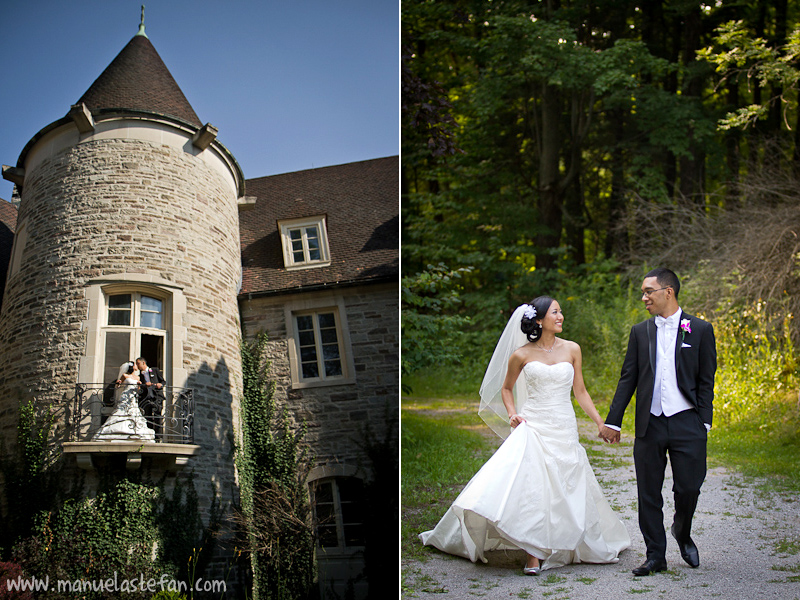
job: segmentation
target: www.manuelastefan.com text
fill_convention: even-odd
[[[138,578],[120,580],[116,571],[112,577],[106,579],[92,580],[77,579],[73,581],[61,580],[56,580],[54,588],[51,588],[51,583],[48,575],[44,579],[34,578],[24,578],[19,576],[15,579],[6,579],[6,586],[9,591],[29,591],[46,592],[54,589],[62,593],[110,592],[125,593],[147,592],[156,593],[160,591],[189,592],[227,592],[226,582],[221,580],[210,580],[198,579],[191,590],[186,581],[177,581],[168,575],[162,575],[160,579],[146,578],[142,575]]]

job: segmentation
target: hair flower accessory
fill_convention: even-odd
[[[528,319],[532,319],[536,318],[537,314],[536,308],[535,307],[531,305],[527,305],[523,314],[524,318]]]
[[[685,335],[691,333],[691,326],[690,319],[682,319],[680,323],[681,336],[682,342],[685,338]]]

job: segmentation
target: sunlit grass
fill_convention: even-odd
[[[796,417],[785,422],[779,422],[762,427],[755,423],[742,423],[725,427],[715,427],[709,436],[708,450],[710,462],[735,469],[748,476],[764,479],[766,484],[779,489],[800,491],[800,420]]]
[[[403,511],[401,531],[404,556],[420,556],[423,550],[417,534],[433,528],[463,487],[492,454],[499,443],[483,434],[485,427],[475,411],[467,410],[468,403],[461,400],[431,400],[415,398],[403,401],[402,419],[401,482],[401,500]]]

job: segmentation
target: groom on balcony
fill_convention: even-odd
[[[600,436],[607,442],[618,442],[624,412],[636,390],[634,461],[637,479],[639,523],[646,546],[646,561],[632,572],[638,576],[666,570],[666,536],[664,523],[662,491],[668,454],[672,468],[675,515],[670,531],[677,542],[682,558],[693,568],[699,566],[699,552],[690,535],[692,520],[706,472],[706,442],[712,422],[716,351],[713,327],[705,321],[682,311],[678,303],[680,282],[673,271],[659,267],[645,275],[642,286],[642,300],[652,318],[633,326],[616,391]]]
[[[142,356],[135,360],[139,371],[140,383],[139,406],[149,427],[153,429],[156,441],[161,441],[163,427],[162,418],[162,409],[165,399],[164,388],[166,381],[158,368],[148,366],[146,361]]]

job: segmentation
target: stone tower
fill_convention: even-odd
[[[244,177],[232,154],[217,141],[215,128],[200,121],[146,35],[144,25],[64,117],[43,128],[24,148],[15,167],[3,167],[3,177],[16,183],[20,201],[16,235],[0,318],[0,425],[7,448],[14,443],[17,407],[22,400],[33,398],[52,407],[68,468],[83,468],[91,486],[94,469],[103,461],[124,460],[130,470],[146,464],[155,472],[191,467],[201,483],[200,497],[210,503],[209,481],[225,506],[236,486],[231,443],[237,430],[241,374],[237,294],[241,279],[238,203],[244,192]],[[115,379],[122,363],[141,355],[164,373],[169,387],[163,415],[173,433],[151,444],[92,442],[92,435],[111,408],[102,388]]]

